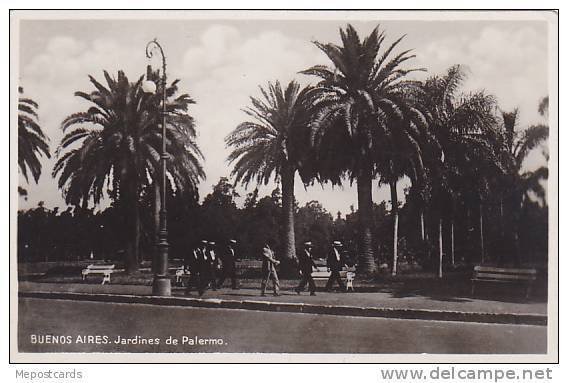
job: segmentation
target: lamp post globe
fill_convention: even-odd
[[[151,94],[155,94],[157,89],[157,86],[155,82],[148,80],[146,80],[142,82],[142,90],[144,93]]]

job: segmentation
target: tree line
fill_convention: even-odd
[[[160,101],[165,91],[167,109],[168,194],[173,201],[168,212],[170,222],[199,218],[195,226],[179,227],[188,242],[203,234],[208,219],[220,231],[232,208],[239,212],[233,223],[252,231],[240,241],[245,247],[270,235],[279,240],[278,255],[283,261],[292,261],[302,232],[302,208],[297,206],[294,196],[294,181],[297,173],[305,185],[357,183],[357,209],[342,220],[331,218],[331,232],[338,236],[337,227],[349,228],[354,235],[350,249],[362,272],[373,273],[385,262],[395,275],[400,255],[417,254],[422,263],[429,263],[442,276],[444,263],[460,261],[520,264],[534,259],[543,249],[529,253],[524,240],[538,236],[532,245],[547,243],[547,205],[542,181],[549,175],[546,165],[530,172],[522,167],[527,155],[549,137],[547,124],[518,128],[518,111],[500,111],[494,97],[483,91],[466,93],[461,90],[466,74],[460,64],[420,82],[411,78],[412,73],[426,69],[408,67],[415,55],[410,51],[397,51],[402,37],[387,46],[385,32],[378,27],[362,40],[352,25],[340,29],[341,44],[314,42],[330,61],[301,71],[318,82],[302,88],[295,80],[284,86],[277,80],[259,88],[260,95],[251,97],[249,106],[244,109],[249,119],[236,127],[225,139],[232,167],[231,178],[236,185],[265,184],[276,181],[280,195],[254,200],[254,191],[241,210],[226,198],[234,192],[234,184],[222,179],[200,205],[197,201],[197,185],[205,176],[201,163],[205,159],[196,142],[196,128],[188,108],[195,102],[188,94],[180,94],[177,80],[152,95],[141,91],[142,76],[133,83],[120,70],[116,79],[104,71],[106,86],[90,76],[94,91],[75,93],[92,105],[87,111],[72,114],[61,123],[65,134],[56,151],[57,161],[53,171],[67,204],[82,212],[89,211],[89,204],[98,205],[105,194],[111,198],[113,211],[120,216],[127,269],[134,272],[138,267],[144,226],[142,212],[154,209],[154,226],[159,205]],[[37,155],[49,155],[47,140],[34,120],[36,104],[20,99],[20,115],[28,117],[19,122],[19,129],[33,134],[31,149],[19,149],[20,170],[26,175],[26,167],[38,175]],[[390,211],[372,201],[372,180],[391,189]],[[411,182],[403,207],[400,203],[396,185],[406,176]],[[262,200],[265,208],[274,207],[274,215],[254,216]],[[270,216],[279,229],[277,236],[269,224],[250,227]],[[538,111],[547,118],[549,98],[543,98]],[[146,77],[157,82],[161,74],[148,68]],[[314,225],[322,230],[327,218]],[[191,245],[172,242],[172,247]],[[383,256],[387,246],[391,256]]]
[[[190,195],[170,195],[168,201],[170,208],[169,234],[171,258],[180,260],[203,239],[222,244],[232,238],[237,239],[237,256],[244,259],[259,259],[266,238],[272,238],[279,249],[284,238],[280,223],[282,219],[282,195],[278,186],[268,196],[260,197],[256,188],[245,196],[241,207],[236,202],[238,195],[227,178],[221,178],[200,204]],[[18,212],[18,256],[20,262],[53,262],[87,260],[91,259],[124,263],[125,246],[122,208],[114,204],[100,211],[89,208],[84,210],[79,206],[61,211],[57,208],[47,209],[41,201],[37,207]],[[307,240],[314,243],[314,258],[325,258],[332,240],[342,240],[346,259],[352,264],[357,264],[358,213],[353,206],[347,214],[329,212],[316,200],[294,206],[295,234],[299,248]],[[410,190],[406,189],[407,202],[399,209],[400,235],[397,242],[400,267],[412,270],[418,268],[433,272],[438,270],[437,235],[432,225],[426,225],[427,244],[421,239],[418,205],[409,199]],[[445,242],[443,264],[444,269],[456,269],[481,262],[477,217],[473,211],[471,216],[456,216],[456,246],[452,250],[449,229],[444,232]],[[537,265],[547,263],[547,210],[532,200],[524,206],[521,232],[522,262]],[[384,272],[392,270],[393,237],[392,232],[392,210],[385,201],[373,205],[373,214],[376,261]],[[140,249],[142,261],[150,261],[154,255],[155,229],[152,201],[147,197],[142,200]],[[502,250],[500,227],[489,225],[486,229],[486,261],[497,262]],[[499,215],[498,206],[491,206],[486,213],[487,220],[497,222]]]

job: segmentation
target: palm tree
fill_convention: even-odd
[[[28,168],[36,184],[41,174],[41,168],[40,157],[44,155],[48,158],[50,158],[48,139],[43,132],[38,122],[38,113],[37,115],[38,104],[30,98],[20,97],[18,104],[18,164],[21,172],[28,183]],[[18,90],[20,94],[23,94],[23,88],[19,86]]]
[[[549,133],[549,126],[542,124],[533,125],[522,131],[518,131],[518,108],[510,112],[502,112],[502,126],[505,137],[503,148],[503,161],[506,165],[506,173],[501,184],[501,206],[505,205],[510,221],[509,226],[512,230],[514,246],[515,262],[519,261],[520,252],[519,245],[519,223],[525,200],[533,194],[546,204],[545,190],[540,182],[548,178],[548,166],[541,166],[534,170],[523,170],[523,163],[532,150],[548,139]],[[548,112],[548,97],[544,97],[539,106],[539,112],[542,116],[546,116]],[[501,208],[502,215],[505,209]]]
[[[159,129],[161,94],[148,95],[143,92],[141,86],[143,76],[132,84],[121,70],[114,79],[105,71],[106,87],[90,75],[91,82],[96,89],[90,93],[76,91],[75,95],[91,103],[87,111],[72,114],[62,122],[62,128],[65,133],[57,152],[59,157],[53,171],[54,176],[59,176],[58,184],[68,204],[87,206],[90,199],[95,204],[99,203],[106,190],[111,198],[123,209],[127,229],[128,247],[126,265],[129,272],[138,270],[140,223],[139,201],[141,189],[158,180],[160,169],[161,133]],[[188,113],[188,107],[195,102],[186,94],[178,95],[177,80],[167,86],[166,95],[168,99],[166,106],[167,120],[166,133],[168,157],[176,159],[168,164],[168,181],[173,191],[195,191],[198,181],[205,176],[200,162],[203,157],[195,141],[196,132],[193,119]],[[149,71],[148,78],[158,80],[159,73]]]
[[[360,234],[359,243],[359,265],[362,272],[375,272],[377,267],[374,257],[372,227],[372,181],[375,168],[375,147],[380,147],[380,141],[389,131],[388,125],[391,118],[400,112],[400,90],[406,85],[404,79],[411,70],[401,68],[401,64],[413,57],[407,50],[392,56],[391,54],[403,38],[403,36],[384,49],[385,34],[376,27],[362,42],[353,26],[349,25],[344,29],[340,29],[342,47],[332,43],[323,44],[317,41],[313,43],[326,54],[334,66],[317,65],[301,73],[317,76],[321,79],[312,93],[313,101],[317,111],[311,125],[314,143],[320,157],[336,157],[341,160],[334,163],[353,180],[357,181]]]
[[[398,206],[397,183],[402,177],[407,176],[412,180],[412,184],[419,188],[424,184],[425,171],[423,166],[422,153],[422,148],[428,141],[427,121],[419,105],[419,96],[421,96],[421,90],[415,82],[406,82],[400,86],[397,113],[391,116],[387,125],[382,125],[382,137],[378,138],[379,145],[375,147],[375,160],[377,165],[376,170],[380,178],[380,184],[389,185],[391,196],[391,214],[393,218],[393,257],[392,276],[397,275],[398,247]]]
[[[260,88],[262,98],[251,97],[251,106],[243,111],[254,120],[241,123],[225,138],[226,146],[233,148],[227,160],[234,165],[231,175],[235,177],[235,182],[244,184],[246,188],[252,180],[258,184],[267,184],[272,178],[280,180],[282,191],[282,225],[284,237],[282,253],[285,260],[295,259],[294,210],[294,180],[296,172],[300,169],[300,174],[306,182],[312,177],[304,170],[311,161],[306,160],[309,150],[309,130],[307,129],[310,117],[309,107],[306,96],[310,88],[300,89],[300,85],[295,81],[291,81],[284,90],[277,80],[274,84],[269,83],[267,89]]]
[[[453,236],[454,212],[458,200],[472,194],[478,201],[481,209],[482,200],[488,193],[488,185],[498,172],[500,162],[497,155],[496,144],[500,136],[496,128],[495,109],[495,99],[481,91],[470,94],[459,94],[459,89],[465,78],[462,66],[454,65],[442,76],[433,76],[424,82],[423,104],[427,110],[428,121],[432,139],[429,156],[426,161],[429,171],[430,185],[432,197],[440,213],[438,225],[439,237],[439,264],[438,275],[442,278],[443,234],[443,210],[450,216],[451,232]],[[483,236],[479,239],[483,243]]]

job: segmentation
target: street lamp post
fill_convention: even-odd
[[[161,163],[161,191],[159,221],[159,230],[157,240],[155,256],[153,260],[154,264],[154,277],[152,287],[152,294],[160,296],[171,296],[171,282],[168,273],[168,258],[169,248],[167,226],[166,193],[166,162],[168,158],[166,147],[166,59],[161,45],[155,39],[147,43],[146,50],[146,54],[147,58],[151,58],[156,50],[160,53],[162,60],[162,76],[161,80],[162,92],[162,140]],[[156,91],[156,85],[147,79],[143,84],[143,90],[146,92],[152,92]]]

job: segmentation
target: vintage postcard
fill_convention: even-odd
[[[10,15],[10,215],[10,361],[15,362],[499,362],[556,362],[558,356],[558,13],[553,11],[133,11],[11,10]]]

